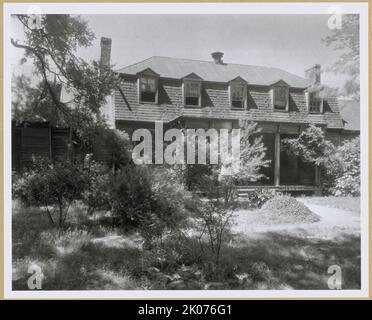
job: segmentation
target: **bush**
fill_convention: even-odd
[[[314,125],[310,125],[307,129],[300,134],[298,138],[284,140],[284,144],[288,150],[295,155],[300,157],[306,162],[311,163],[320,167],[322,174],[322,185],[326,194],[332,194],[338,196],[346,196],[350,195],[355,196],[360,196],[360,138],[358,137],[352,140],[344,142],[341,146],[335,147],[331,142],[326,139],[324,131],[320,128]]]
[[[325,136],[325,132],[321,128],[311,124],[306,130],[302,131],[300,135],[296,138],[290,139],[285,139],[283,142],[284,146],[292,153],[297,156],[301,157],[302,160],[308,163],[312,163],[316,165],[326,166],[330,158],[334,152],[335,147],[331,142],[327,140]]]
[[[189,196],[188,192],[184,189],[170,169],[160,168],[151,168],[136,166],[134,167],[124,167],[118,174],[113,177],[112,184],[112,189],[110,193],[110,199],[114,215],[117,219],[121,227],[138,228],[140,232],[149,242],[156,237],[160,237],[166,229],[170,229],[179,228],[181,222],[187,218],[187,211],[186,207]]]
[[[87,214],[91,215],[97,210],[106,210],[106,211],[110,209],[110,203],[109,198],[111,178],[110,176],[109,169],[105,166],[94,161],[90,161],[87,167],[84,172],[84,174],[86,177],[87,184],[86,188],[82,194],[82,202],[86,205],[87,209]]]
[[[27,206],[38,206],[47,214],[52,225],[57,225],[60,229],[64,226],[70,206],[74,200],[81,198],[82,191],[85,189],[87,182],[80,166],[70,162],[58,163],[53,164],[45,160],[41,160],[36,163],[28,170],[21,175],[13,184],[13,192],[14,196]]]
[[[360,138],[358,137],[350,141],[347,141],[337,148],[336,154],[339,159],[340,163],[340,169],[336,178],[333,188],[331,188],[331,192],[336,196],[359,196],[360,194]]]

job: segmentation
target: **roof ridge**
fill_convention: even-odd
[[[161,58],[177,60],[192,61],[214,64],[216,64],[212,61],[202,60],[198,59],[182,58],[178,57],[162,56],[158,55],[154,55],[150,57],[133,64],[127,65],[118,69],[116,70],[118,70],[134,66],[141,63],[154,58]],[[252,64],[234,63],[225,63],[221,65],[230,65],[243,66],[254,67],[263,68],[274,69],[282,71],[292,75],[295,75],[299,77],[302,77],[295,74],[289,72],[283,69],[276,67],[272,66],[256,65]]]
[[[277,67],[232,63],[227,63],[221,66],[212,61],[199,60],[193,59],[174,57],[170,57],[158,55],[154,55],[136,63],[115,70],[116,72],[134,74],[141,71],[140,68],[152,68],[155,72],[163,74],[155,68],[158,67],[162,70],[165,78],[168,74],[170,78],[181,78],[192,71],[206,80],[226,82],[228,74],[234,78],[238,75],[247,81],[251,83],[266,85],[276,82],[281,79],[291,86],[301,88],[308,87],[308,82],[305,77],[285,70]],[[212,77],[204,77],[206,70],[210,70]],[[172,68],[172,66],[180,63],[180,68]],[[198,72],[202,72],[204,76]],[[239,73],[240,68],[241,72]]]
[[[186,58],[175,57],[163,56],[156,55],[152,56],[148,59],[155,58],[162,58],[180,60],[192,61],[203,62],[213,64],[215,64],[215,62],[207,60],[194,59]],[[288,73],[288,72],[284,70],[277,67],[272,66],[256,65],[252,64],[234,63],[225,63],[225,62],[221,65],[229,65],[246,66],[255,67],[266,68],[270,68],[279,70],[284,71]]]

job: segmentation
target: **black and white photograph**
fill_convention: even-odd
[[[4,60],[5,98],[4,109],[5,209],[5,294],[11,297],[180,297],[368,297],[368,26],[367,5],[345,3],[299,4],[178,4],[28,4],[6,5],[4,16]]]

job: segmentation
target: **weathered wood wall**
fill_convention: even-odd
[[[59,160],[59,161],[69,158],[69,144],[71,145],[70,128],[55,128],[51,127],[47,124],[39,124],[32,126],[12,126],[12,169],[18,171],[31,163],[33,159],[41,157],[50,159],[54,161]]]

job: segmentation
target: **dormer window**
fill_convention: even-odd
[[[184,104],[187,106],[200,106],[201,104],[201,81],[199,80],[189,79],[185,79],[184,82]]]
[[[239,81],[235,81],[231,82],[229,87],[230,93],[230,98],[231,108],[241,109],[245,109],[246,105],[246,94],[247,96],[246,87],[246,83]]]
[[[273,106],[274,110],[284,111],[288,111],[288,104],[289,88],[286,86],[274,86],[272,90],[273,102]]]
[[[308,94],[308,101],[309,113],[322,113],[323,109],[323,99],[320,97],[318,92],[311,92],[309,93]]]
[[[139,90],[140,102],[151,103],[157,103],[158,89],[158,80],[156,77],[148,76],[140,76],[139,79]]]

